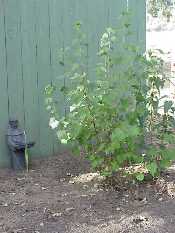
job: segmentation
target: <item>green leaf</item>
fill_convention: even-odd
[[[80,152],[80,148],[78,146],[74,146],[72,149],[72,153],[77,156],[79,156],[81,151]]]
[[[139,135],[140,131],[139,127],[135,125],[126,125],[125,130],[126,135],[129,137],[135,137]]]
[[[136,175],[136,179],[141,182],[142,181],[143,181],[145,177],[143,173],[139,173]]]
[[[108,177],[112,175],[112,171],[102,171],[99,173],[103,176]]]
[[[175,135],[170,134],[166,133],[164,135],[164,140],[166,143],[175,144]]]
[[[149,173],[154,177],[156,176],[158,171],[158,167],[156,162],[152,162],[148,164],[147,163],[147,168]]]
[[[164,112],[167,113],[168,113],[168,112],[171,108],[173,106],[173,102],[171,101],[165,101],[164,106]]]
[[[111,164],[112,168],[112,171],[117,171],[120,167],[117,161],[112,161]]]
[[[68,138],[67,137],[67,132],[64,130],[58,130],[57,135],[57,136],[60,140]]]
[[[115,140],[110,144],[109,145],[105,150],[106,153],[111,153],[109,152],[114,153],[116,149],[120,149],[121,146],[119,141]]]
[[[166,149],[162,151],[162,156],[164,160],[167,160],[172,161],[170,160],[175,160],[175,148],[170,149],[172,148],[167,149],[166,147]]]
[[[164,170],[165,169],[171,166],[171,161],[169,160],[162,160],[158,163],[160,163],[160,168]]]
[[[111,138],[112,142],[123,141],[126,137],[125,133],[122,129],[118,128],[116,128],[113,132]]]
[[[93,168],[96,168],[102,164],[104,160],[103,159],[103,158],[96,157],[95,156],[93,160],[91,160],[91,164]]]
[[[68,142],[69,141],[65,139],[61,139],[61,143],[63,144],[67,144]]]

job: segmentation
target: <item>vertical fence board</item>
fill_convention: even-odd
[[[129,0],[128,5],[128,9],[131,15],[130,18],[131,22],[130,20],[130,27],[132,32],[132,36],[130,36],[129,41],[129,42],[136,43],[137,41],[137,35],[138,31],[137,22],[138,19],[137,14],[137,7],[138,1],[136,0]]]
[[[40,121],[39,130],[39,139],[38,137],[40,147],[41,155],[45,156],[53,153],[53,144],[52,140],[51,131],[48,124],[49,118],[48,114],[47,114],[45,105],[44,101],[45,97],[44,93],[44,89],[50,82],[51,84],[51,77],[50,56],[50,51],[49,30],[49,21],[50,23],[49,14],[49,0],[43,0],[41,1],[35,1],[36,3],[36,14],[37,18],[36,22],[37,44],[37,62],[38,78],[37,83],[38,81],[38,90],[39,98],[38,102],[39,116]]]
[[[143,52],[145,52],[146,46],[146,16],[145,18],[146,14],[146,4],[145,0],[139,0],[139,2],[137,2],[137,21],[135,22],[137,26],[137,42],[138,46],[142,49]]]
[[[127,12],[127,0],[119,0],[117,1],[109,0],[109,3],[107,4],[109,9],[109,25],[115,27],[121,26],[120,25],[120,19],[123,12]]]
[[[7,62],[8,82],[9,104],[9,113],[10,117],[13,117],[18,119],[23,127],[24,127],[24,103],[23,96],[24,92],[23,85],[23,76],[22,72],[21,53],[21,39],[20,35],[21,31],[21,17],[20,13],[21,1],[17,0],[9,1],[11,0],[6,0],[5,2],[4,0],[5,10],[6,33],[7,58]]]
[[[50,39],[51,65],[51,69],[52,75],[51,73],[52,84],[57,86],[58,90],[55,94],[55,96],[58,101],[57,105],[59,110],[60,115],[64,114],[64,96],[59,92],[60,88],[64,86],[64,67],[60,61],[63,60],[62,53],[61,51],[63,47],[64,39],[64,34],[63,15],[63,11],[64,7],[63,2],[62,0],[52,0],[54,1],[50,1]],[[54,132],[53,135],[53,146],[54,154],[58,152],[58,150],[61,150],[61,146]]]
[[[8,80],[6,69],[6,51],[5,32],[5,28],[4,7],[3,2],[1,2],[0,9],[0,99],[1,105],[0,103],[1,108],[0,119],[0,162],[1,166],[7,166],[9,161],[6,144],[5,136],[6,132],[6,128],[8,120],[8,92],[7,88]]]
[[[24,99],[25,121],[25,128],[28,138],[28,140],[32,140],[36,142],[36,146],[32,149],[32,153],[36,154],[40,154],[39,139],[39,129],[38,125],[40,124],[38,106],[38,97],[37,74],[37,65],[36,38],[35,7],[35,0],[30,0],[26,5],[26,1],[21,1],[21,35],[22,57],[23,74],[24,90]]]
[[[75,24],[76,18],[75,14],[76,10],[76,1],[72,2],[74,1],[65,0],[63,4],[64,6],[63,10],[64,14],[63,16],[64,32],[64,46],[65,52],[68,48],[69,50],[72,46],[72,42],[74,31]],[[72,60],[71,54],[70,53],[70,57],[65,56],[65,66],[64,68],[66,72],[67,72],[70,67],[69,62],[70,64],[70,60]],[[65,77],[64,81],[64,85],[68,87],[70,86],[70,81],[69,77]],[[69,106],[65,99],[65,115],[68,110],[69,112]]]
[[[130,42],[132,42],[136,44],[144,53],[146,46],[145,48],[146,42],[146,1],[144,0],[138,0],[140,1],[134,0],[129,0],[129,10],[131,13],[131,30],[133,35],[132,36],[130,39]]]
[[[88,66],[88,4],[86,0],[76,0],[76,7],[75,12],[76,22],[80,22],[82,24],[81,27],[82,34],[85,36],[82,47],[84,55],[81,59],[80,59],[84,66],[84,71],[88,74],[89,71]],[[86,9],[86,11],[83,10]]]
[[[94,80],[96,74],[95,74],[97,59],[97,55],[99,48],[99,41],[97,40],[98,30],[98,16],[96,12],[100,10],[98,7],[100,7],[99,6],[95,0],[93,5],[90,1],[88,1],[88,22],[88,60],[88,64],[89,78],[90,80]]]

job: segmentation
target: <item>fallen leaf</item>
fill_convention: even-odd
[[[65,210],[66,212],[70,212],[76,209],[72,207],[69,208],[66,208]]]
[[[65,180],[65,178],[62,178],[61,177],[60,182],[64,182]]]
[[[10,195],[14,196],[15,195],[17,194],[15,193],[10,193]]]
[[[40,224],[41,227],[44,227],[44,223],[42,221]]]
[[[51,215],[54,217],[61,217],[62,215],[62,213],[55,213]]]
[[[136,224],[138,224],[144,221],[148,221],[148,218],[144,216],[138,216],[137,218],[133,219],[133,222]]]
[[[70,184],[74,184],[76,182],[72,180],[69,181]]]
[[[9,204],[5,203],[1,206],[6,207],[8,207],[8,205]]]
[[[18,182],[19,181],[25,180],[25,177],[21,177],[23,178],[17,178]]]

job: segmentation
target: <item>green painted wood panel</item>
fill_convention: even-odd
[[[144,0],[140,0],[137,4],[137,21],[135,22],[137,25],[137,41],[139,46],[142,50],[144,52],[146,48],[146,16],[145,18],[146,14],[146,1]]]
[[[37,51],[36,28],[36,13],[37,15],[35,4],[36,0],[30,0],[27,5],[25,1],[21,1],[21,41],[22,61],[23,75],[24,97],[24,106],[25,128],[26,132],[28,136],[28,140],[32,140],[36,142],[36,146],[32,149],[32,153],[36,155],[40,155],[39,134],[39,126],[40,124],[38,102],[39,94],[37,76],[38,76],[37,63]]]
[[[144,0],[129,0],[128,5],[128,9],[131,14],[131,18],[130,16],[131,22],[132,37],[130,39],[134,44],[135,42],[137,46],[144,51],[145,51],[146,45],[146,16],[145,18],[146,12],[146,1]]]
[[[22,59],[21,52],[21,14],[20,16],[21,10],[21,1],[17,0],[6,0],[5,2],[4,0],[5,22],[6,37],[7,57],[7,64],[8,80],[8,84],[9,106],[9,116],[17,118],[20,122],[22,127],[24,127],[24,108],[23,93],[24,95],[23,82],[22,64],[21,57]]]
[[[104,31],[107,26],[115,26],[119,23],[118,18],[123,11],[132,10],[132,28],[134,32],[132,41],[145,49],[145,21],[146,17],[145,12],[145,0],[92,0],[94,1],[85,0],[0,0],[0,102],[1,106],[0,121],[0,165],[5,166],[9,164],[9,160],[5,143],[5,135],[8,119],[10,116],[18,118],[21,124],[25,129],[29,139],[36,141],[36,147],[30,151],[32,156],[45,156],[54,154],[63,148],[58,143],[54,134],[48,126],[49,117],[45,108],[44,99],[44,89],[46,85],[50,83],[55,84],[60,87],[71,85],[70,79],[65,79],[63,74],[67,67],[66,57],[63,57],[66,66],[60,65],[60,49],[70,46],[74,34],[73,27],[75,21],[81,21],[83,24],[83,30],[87,35],[87,55],[84,61],[87,65],[87,70],[90,80],[96,79],[95,70],[95,66],[97,59],[97,55],[99,48],[99,41]],[[58,105],[61,110],[62,114],[65,114],[67,106],[64,96],[57,93]]]
[[[6,146],[5,133],[6,135],[6,129],[8,118],[8,88],[7,90],[8,84],[8,77],[6,63],[6,42],[5,23],[4,4],[4,2],[2,2],[0,8],[0,105],[1,109],[0,112],[0,162],[2,166],[7,166],[9,161],[8,154]]]
[[[49,155],[53,153],[53,145],[51,131],[48,125],[49,117],[49,116],[46,111],[46,108],[44,102],[45,95],[44,94],[44,89],[50,82],[51,84],[51,77],[50,54],[50,49],[49,30],[50,26],[49,11],[49,0],[43,0],[41,1],[35,1],[36,5],[36,26],[37,48],[37,67],[38,75],[37,79],[38,91],[39,98],[38,99],[39,118],[40,122],[39,127],[39,137],[38,139],[40,147],[40,155],[44,156]]]
[[[51,82],[55,85],[60,88],[65,85],[64,84],[64,78],[63,73],[64,75],[64,69],[63,65],[60,64],[60,60],[62,59],[62,55],[61,50],[63,48],[64,44],[64,31],[63,16],[64,12],[63,11],[64,7],[62,3],[62,0],[52,0],[54,1],[50,1],[50,51],[50,55],[51,61],[50,59],[51,69]],[[57,105],[59,108],[61,113],[64,114],[65,105],[64,104],[64,97],[59,92],[55,92],[55,97],[58,101]],[[54,154],[58,152],[58,150],[61,150],[61,146],[56,137],[55,133],[52,134],[53,138],[53,152]]]
[[[98,12],[97,14],[96,12],[100,11],[99,0],[98,1],[94,1],[94,5],[93,3],[92,5],[90,1],[88,1],[88,26],[87,24],[88,30],[88,68],[89,78],[90,80],[94,80],[95,79],[96,67],[95,65],[97,61],[97,55],[99,48],[99,42],[97,38],[99,37],[99,33],[98,26],[100,23],[98,16]]]

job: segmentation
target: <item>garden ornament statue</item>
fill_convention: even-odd
[[[30,142],[28,143],[27,144],[25,131],[19,128],[19,124],[18,120],[14,119],[10,119],[9,122],[7,134],[7,142],[10,153],[11,163],[12,168],[15,170],[22,170],[26,168],[26,161],[25,157],[26,149],[29,148],[33,147],[35,143],[34,142]]]

